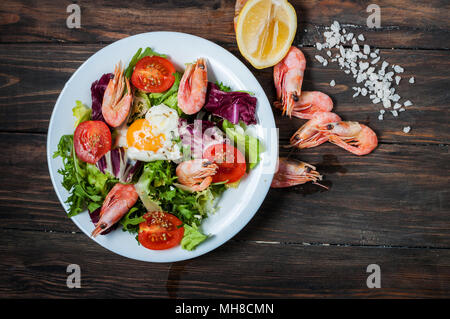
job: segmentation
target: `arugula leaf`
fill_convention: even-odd
[[[139,224],[145,221],[145,217],[144,219],[143,216],[146,212],[146,210],[139,201],[129,210],[129,212],[123,216],[119,223],[122,225],[122,229],[123,231],[127,231],[131,233],[137,233],[139,229]]]
[[[219,88],[222,91],[227,92],[231,92],[231,87],[225,85],[221,82],[216,81],[215,83]]]
[[[69,211],[68,216],[72,217],[83,211],[87,208],[92,211],[102,206],[103,201],[109,191],[118,180],[102,173],[93,165],[81,162],[77,158],[73,149],[73,135],[63,135],[58,143],[57,150],[52,157],[61,157],[64,165],[57,172],[63,176],[62,186],[69,192],[69,196],[66,202],[69,206]]]
[[[138,50],[132,58],[127,68],[124,73],[127,78],[131,78],[134,68],[138,61],[144,57],[149,56],[159,56],[165,58],[167,57],[167,55],[156,53],[158,52],[153,51],[150,47],[146,47],[144,51],[142,53],[142,48],[139,48]]]
[[[221,82],[216,81],[215,84],[218,86],[219,90],[226,92],[230,92],[232,91],[231,87],[225,85]],[[253,92],[244,90],[238,90],[233,92],[241,92],[249,94],[253,96],[256,95]]]

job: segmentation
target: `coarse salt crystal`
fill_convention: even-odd
[[[391,101],[388,99],[383,99],[383,107],[386,108],[390,108],[391,106]]]
[[[368,55],[370,52],[370,46],[366,44],[365,43],[364,48],[363,50],[364,54]]]
[[[394,66],[394,70],[396,73],[400,73],[404,72],[404,69],[401,67],[397,65]]]
[[[393,116],[397,117],[401,111],[406,110],[400,102],[401,97],[396,92],[396,87],[401,83],[401,77],[397,74],[405,72],[401,66],[382,61],[379,65],[381,58],[380,53],[380,49],[371,49],[369,45],[357,41],[365,41],[364,35],[360,34],[356,36],[352,33],[347,31],[336,21],[329,27],[325,27],[326,32],[322,32],[326,43],[321,43],[317,42],[315,46],[319,51],[326,48],[324,56],[318,55],[315,56],[316,60],[324,66],[326,66],[331,62],[337,62],[339,68],[346,74],[351,74],[356,83],[360,83],[358,87],[353,87],[354,92],[353,97],[355,98],[359,95],[370,97],[370,100],[375,104],[382,102],[384,109],[379,113],[382,121],[386,109],[390,110]],[[332,88],[337,84],[334,79],[329,83]],[[404,106],[412,105],[411,101],[405,101]],[[409,83],[414,83],[415,79],[411,76]],[[337,52],[330,51],[334,47],[338,48]]]
[[[325,60],[322,56],[318,55],[315,56],[315,57],[318,62],[322,64]]]
[[[401,97],[397,94],[394,94],[391,99],[392,101],[397,102],[399,101]]]

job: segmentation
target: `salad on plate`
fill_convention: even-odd
[[[120,62],[115,65],[114,72],[101,75],[91,86],[91,107],[81,101],[76,101],[72,110],[75,121],[73,134],[61,136],[54,157],[62,158],[62,166],[57,172],[62,175],[62,185],[69,193],[67,200],[69,218],[87,210],[93,223],[92,238],[121,229],[136,237],[137,243],[150,250],[168,249],[180,245],[185,250],[193,250],[211,235],[202,232],[202,222],[216,210],[221,194],[231,187],[236,188],[258,163],[263,146],[260,140],[250,133],[249,128],[257,123],[256,115],[257,99],[251,92],[235,91],[223,84],[208,82],[208,61],[203,58],[188,62],[184,71],[176,70],[168,55],[157,53],[148,47],[138,50],[126,67]]]

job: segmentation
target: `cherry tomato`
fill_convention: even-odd
[[[112,141],[111,133],[107,125],[102,121],[86,121],[79,124],[76,129],[74,135],[74,145],[75,153],[80,160],[87,163],[94,164],[111,149]]]
[[[233,183],[241,179],[246,171],[246,164],[244,155],[236,148],[229,144],[215,144],[207,148],[203,154],[203,158],[213,161],[219,166],[217,173],[213,177],[213,183],[227,181],[227,183]]]
[[[152,250],[162,250],[171,248],[178,245],[182,240],[184,233],[184,227],[179,227],[183,224],[177,217],[169,213],[156,211],[146,213],[143,217],[147,220],[139,224],[139,228],[138,241],[145,247]]]
[[[159,93],[168,90],[173,84],[175,80],[173,73],[175,73],[175,68],[169,60],[158,56],[147,56],[138,61],[133,72],[131,79],[133,85],[140,90],[149,93]]]

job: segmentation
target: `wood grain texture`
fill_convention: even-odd
[[[266,243],[231,241],[203,257],[172,264],[150,264],[128,259],[114,254],[93,243],[83,234],[48,233],[0,229],[0,270],[0,297],[18,297],[22,298],[39,297],[73,298],[77,297],[100,298],[223,298],[249,298],[351,297],[355,298],[370,297],[446,297],[450,289],[450,251],[431,249],[340,247],[336,246],[285,244],[276,246]],[[366,285],[366,267],[374,263],[380,265],[382,274],[381,289],[368,289]],[[69,264],[78,264],[81,269],[81,289],[68,289],[66,285],[67,274],[66,269]],[[27,237],[27,245],[22,244],[22,237]]]
[[[215,41],[233,43],[234,39],[233,21],[235,0],[191,1],[180,0],[164,1],[157,0],[151,1],[138,0],[134,1],[77,1],[81,9],[81,29],[67,29],[65,22],[69,14],[65,11],[69,1],[57,2],[49,0],[34,1],[20,0],[4,0],[1,5],[2,34],[0,32],[0,42],[110,42],[139,33],[162,30],[186,32]],[[381,47],[388,48],[447,48],[450,42],[449,23],[447,13],[450,7],[447,0],[432,0],[425,3],[413,0],[392,1],[386,0],[376,1],[381,9],[381,29],[368,29],[366,20],[369,15],[366,10],[371,1],[351,1],[343,0],[329,1],[311,0],[307,1],[295,0],[291,2],[295,8],[298,16],[297,42],[307,45],[312,45],[321,39],[320,33],[335,20],[340,21],[351,32],[368,32],[367,39]]]
[[[450,80],[450,51],[416,50],[412,51],[402,50],[382,50],[381,54],[390,64],[400,64],[406,69],[397,91],[405,100],[410,99],[415,104],[395,118],[388,112],[383,122],[377,119],[382,104],[374,105],[368,97],[351,98],[355,91],[351,88],[357,85],[352,77],[343,73],[336,64],[331,64],[326,68],[318,64],[314,57],[317,52],[314,48],[303,48],[308,62],[303,86],[304,90],[319,90],[331,95],[335,104],[335,111],[346,120],[360,121],[372,127],[378,134],[381,142],[394,143],[449,143],[450,135],[448,106],[450,95],[446,85]],[[57,98],[65,83],[77,68],[90,56],[104,46],[96,44],[89,45],[31,44],[25,45],[9,44],[0,46],[0,131],[19,132],[46,132],[51,113]],[[280,139],[287,139],[303,124],[302,120],[283,118],[278,110],[274,110],[277,126],[280,130]],[[263,87],[270,101],[275,101],[272,69],[256,70],[249,66]],[[226,47],[238,57],[242,58],[236,47],[230,45]],[[403,134],[402,129],[406,126],[412,126],[411,134]],[[411,75],[415,77],[416,83],[412,85],[407,82]],[[336,87],[329,86],[330,80],[336,80]],[[86,89],[89,93],[90,83],[86,83]],[[92,101],[82,101],[89,105]]]
[[[73,298],[133,298],[137,297],[182,298],[200,297],[259,298],[341,297],[366,298],[395,297],[406,298],[450,296],[450,251],[449,130],[450,30],[449,1],[381,0],[376,2],[381,8],[381,29],[368,29],[366,7],[373,1],[328,0],[290,0],[297,12],[299,24],[294,44],[301,47],[308,61],[303,89],[324,91],[333,98],[336,112],[346,120],[360,121],[372,127],[379,136],[380,146],[369,156],[357,157],[329,144],[303,151],[280,149],[280,154],[312,163],[324,176],[328,191],[311,184],[271,190],[257,213],[247,226],[232,239],[214,251],[195,259],[176,263],[152,264],[131,260],[111,253],[86,237],[66,215],[52,187],[46,162],[46,135],[50,116],[57,98],[68,79],[85,60],[109,43],[134,34],[162,30],[186,32],[214,41],[238,57],[252,70],[272,102],[275,96],[271,69],[254,70],[241,56],[236,46],[232,23],[234,0],[78,1],[82,11],[81,29],[68,29],[66,6],[74,1],[26,0],[5,0],[0,3],[0,181],[0,298]],[[367,97],[352,98],[354,81],[334,64],[324,68],[314,59],[316,42],[323,42],[322,33],[336,19],[350,32],[364,34],[367,44],[381,49],[382,60],[406,67],[397,93],[415,103],[396,119],[386,115],[384,121],[377,121],[379,105],[373,105]],[[282,146],[304,121],[284,117],[274,110]],[[66,266],[73,263],[81,265],[82,289],[66,288]],[[368,289],[366,267],[373,263],[380,264],[382,273],[382,289]],[[410,134],[401,133],[404,126],[412,126]],[[416,85],[406,83],[410,76],[415,76]],[[331,79],[338,84],[334,87],[328,86]]]
[[[249,224],[236,238],[243,241],[265,241],[303,243],[323,243],[361,245],[450,248],[450,221],[447,214],[450,207],[450,194],[448,187],[450,158],[447,146],[432,145],[428,146],[382,144],[369,156],[357,157],[330,144],[300,152],[294,152],[289,155],[316,165],[319,171],[325,175],[325,185],[329,186],[331,190],[323,192],[321,188],[312,184],[285,189],[272,189],[258,212]],[[65,232],[79,231],[66,216],[55,195],[48,175],[45,152],[45,136],[41,135],[2,133],[0,137],[0,147],[5,155],[0,158],[0,170],[8,173],[0,176],[0,225],[7,228]],[[27,146],[20,142],[27,141]]]

